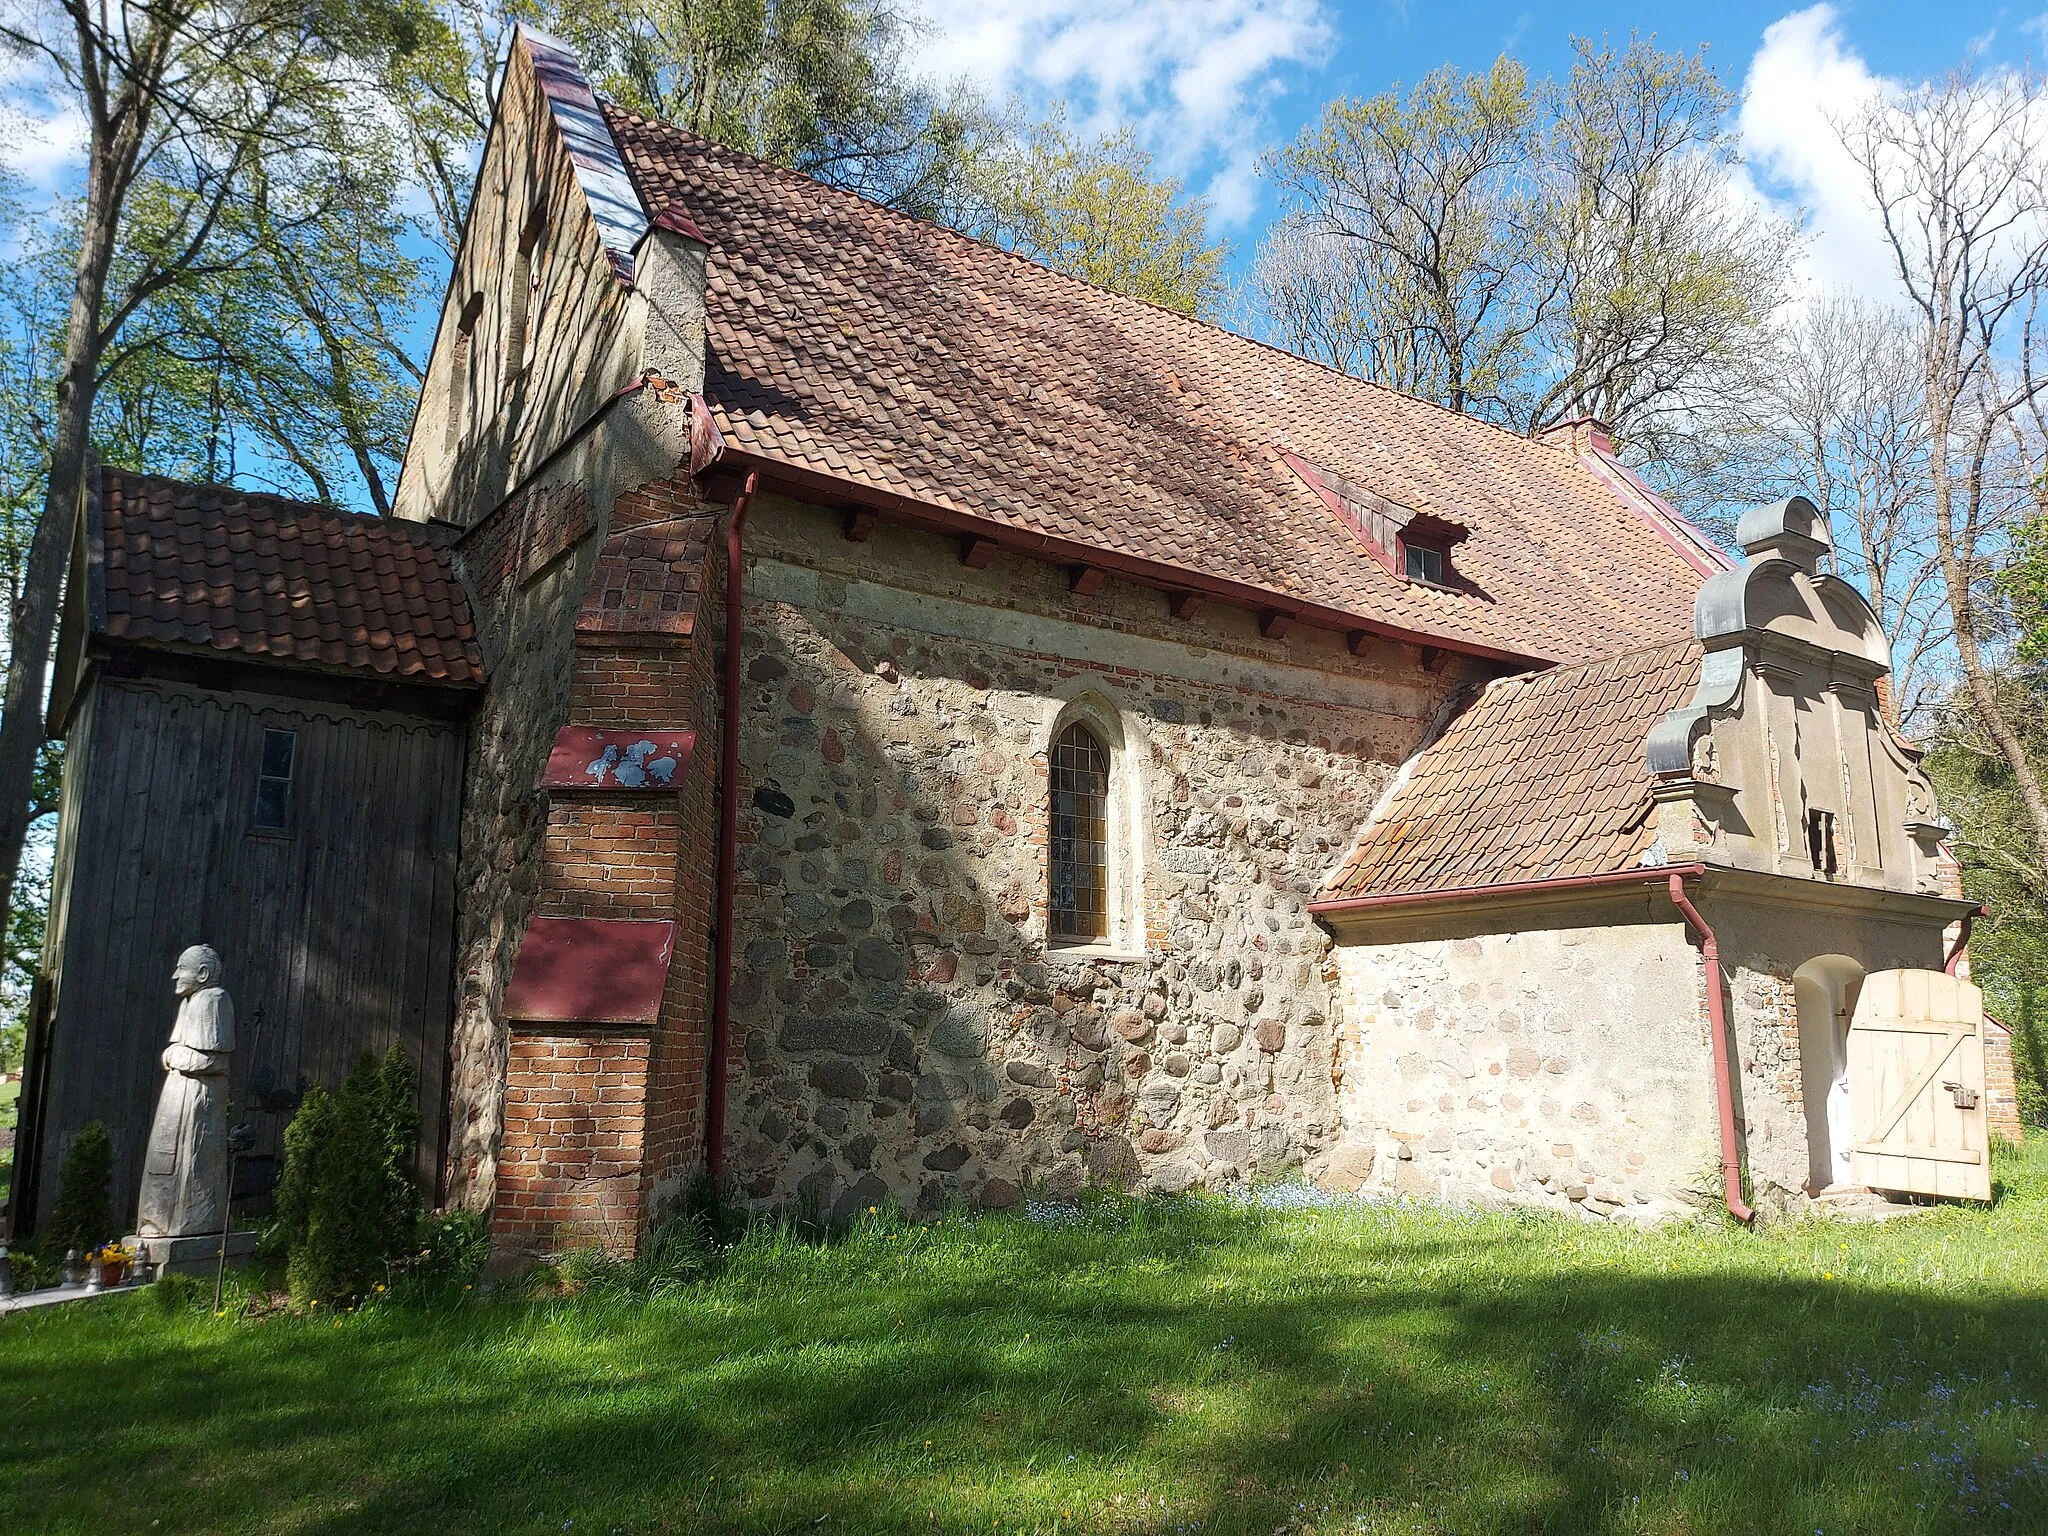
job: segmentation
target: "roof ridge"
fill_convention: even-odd
[[[1489,681],[1484,692],[1502,684],[1514,682],[1530,685],[1541,683],[1547,686],[1554,685],[1573,675],[1642,655],[1667,652],[1698,645],[1696,637],[1684,636],[1668,640],[1639,645],[1620,651],[1563,666],[1534,669]]]
[[[287,510],[294,521],[307,514],[395,530],[433,546],[432,530],[423,522],[288,496],[282,493],[241,487],[230,482],[187,480],[157,472],[134,469],[103,461],[99,467],[102,478],[115,475],[132,482],[147,482],[165,486],[184,497],[193,499],[206,496],[272,504]]]
[[[1525,433],[1337,368],[1333,365],[1213,321],[1083,279],[936,220],[922,218],[785,165],[759,157],[656,118],[652,118],[605,97],[597,96],[600,106],[718,154],[733,156],[798,183],[879,212],[898,221],[995,253],[1050,278],[1158,312],[1173,319],[1315,368],[1339,382],[1429,410],[1510,441],[1559,456],[1590,475],[1574,454],[1565,453]],[[633,160],[621,145],[621,156],[631,174]],[[607,124],[616,139],[616,129],[608,117]]]

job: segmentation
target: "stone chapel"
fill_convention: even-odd
[[[445,902],[414,900],[399,928],[435,923],[449,972],[417,1038],[439,1140],[423,1154],[440,1198],[487,1210],[507,1252],[594,1238],[628,1248],[705,1172],[757,1205],[999,1207],[1096,1183],[1169,1192],[1299,1171],[1341,1189],[1534,1204],[1627,1220],[1706,1204],[1780,1211],[1855,1181],[1840,1101],[1877,1114],[1879,1068],[1854,1068],[1848,1030],[1867,976],[1903,974],[1966,1014],[1948,965],[1966,917],[1925,777],[1878,707],[1889,658],[1867,603],[1831,570],[1825,520],[1800,498],[1750,515],[1731,558],[1625,469],[1597,422],[1526,439],[1046,269],[600,101],[566,49],[528,30],[516,38],[421,395],[394,511],[460,596],[464,742]],[[1927,1156],[1964,1158],[1976,1122],[1963,1118]],[[205,606],[204,587],[168,583],[161,601]],[[411,656],[402,612],[378,632]]]

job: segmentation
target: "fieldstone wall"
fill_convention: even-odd
[[[1723,964],[1729,988],[1729,1016],[1741,1069],[1738,1090],[1738,1127],[1744,1136],[1751,1203],[1776,1212],[1803,1204],[1809,1180],[1810,1156],[1797,997],[1791,968],[1767,956],[1751,955],[1745,963]]]
[[[1066,1193],[1089,1181],[1170,1190],[1271,1172],[1316,1156],[1337,1137],[1326,936],[1305,909],[1456,677],[1427,671],[1416,652],[1389,645],[1353,658],[1335,635],[1263,640],[1252,616],[1225,610],[1194,623],[1169,618],[1164,594],[1110,582],[1079,598],[1060,569],[1001,555],[984,571],[963,567],[952,541],[884,527],[863,543],[842,538],[839,519],[786,503],[763,502],[751,532],[744,670],[742,855],[730,1167],[746,1197],[768,1204],[808,1199],[841,1216],[889,1198],[926,1210],[956,1197],[1002,1207],[1034,1186]],[[1112,741],[1120,871],[1130,879],[1128,924],[1110,943],[1069,950],[1046,945],[1047,746],[1052,732],[1079,709]]]
[[[1341,1101],[1346,1141],[1325,1173],[1329,1182],[1425,1198],[1534,1205],[1620,1219],[1658,1218],[1693,1206],[1718,1186],[1718,1141],[1710,1043],[1706,1033],[1697,956],[1675,923],[1540,929],[1398,943],[1344,945],[1335,952],[1341,999]]]
[[[555,733],[568,716],[573,658],[573,624],[595,548],[578,549],[522,581],[517,549],[499,535],[523,525],[514,505],[472,530],[457,546],[457,567],[468,588],[486,663],[487,691],[470,724],[456,888],[456,1010],[452,1030],[446,1187],[449,1203],[483,1211],[492,1203],[504,1110],[509,1038],[500,1016],[501,997],[540,884],[549,803],[538,781]]]

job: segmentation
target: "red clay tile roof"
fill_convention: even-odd
[[[1651,783],[1645,753],[1647,735],[1664,714],[1686,701],[1699,678],[1702,651],[1696,641],[1685,640],[1576,666],[1496,681],[1413,764],[1408,776],[1378,813],[1320,900],[1429,892],[1624,870],[1634,866],[1652,836],[1644,812]]]
[[[706,399],[733,449],[991,522],[1173,566],[1404,631],[1534,659],[1576,661],[1688,634],[1700,575],[1644,515],[1626,505],[1571,453],[1439,409],[1158,307],[1108,292],[606,104],[605,113],[647,210],[687,209],[711,245]],[[1453,563],[1472,591],[1430,590],[1384,568],[1280,455],[1287,450],[1399,505],[1472,529]]]
[[[101,471],[93,612],[96,632],[123,643],[221,650],[271,662],[373,673],[387,681],[480,687],[484,675],[467,602],[445,553],[422,524],[355,514],[226,487],[194,485],[106,466]]]

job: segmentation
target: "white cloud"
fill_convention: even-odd
[[[1808,283],[1845,288],[1869,297],[1888,300],[1896,296],[1896,282],[1880,224],[1865,191],[1861,172],[1842,143],[1836,128],[1865,107],[1886,85],[1844,41],[1834,6],[1822,3],[1782,18],[1767,29],[1744,82],[1739,127],[1744,154],[1769,201],[1802,206],[1808,217],[1802,276]]]
[[[75,105],[66,104],[38,115],[26,109],[6,122],[6,132],[0,135],[0,162],[27,180],[33,187],[47,192],[83,168],[88,138],[88,126],[82,113]]]
[[[0,51],[0,165],[24,178],[36,191],[51,191],[83,169],[89,129],[80,109],[69,99],[52,94],[52,83],[46,71],[38,69],[31,58]]]
[[[1189,178],[1208,176],[1199,188],[1213,198],[1219,220],[1229,225],[1248,219],[1258,203],[1253,170],[1265,123],[1265,109],[1287,67],[1320,61],[1333,37],[1320,0],[1000,0],[926,0],[925,13],[936,29],[918,61],[927,73],[944,81],[966,76],[997,100],[1017,93],[1036,110],[1057,99],[1068,101],[1075,128],[1097,134],[1130,122],[1165,170]]]

